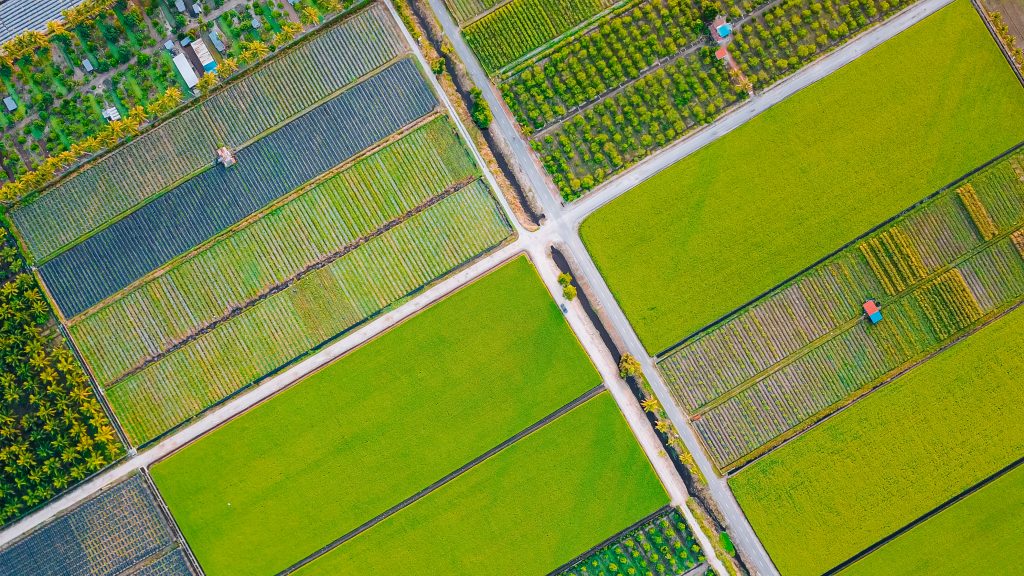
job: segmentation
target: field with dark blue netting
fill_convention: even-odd
[[[40,272],[66,318],[73,317],[174,258],[200,244],[263,207],[433,110],[437,99],[411,59],[402,60],[236,153],[237,164],[227,169],[217,165],[191,179],[40,266]]]
[[[163,556],[133,573],[132,576],[195,576],[199,573],[193,569],[183,550],[179,548],[170,551]]]
[[[157,499],[142,474],[137,474],[92,498],[69,513],[53,520],[4,549],[0,550],[0,576],[103,576],[120,574],[175,545],[174,535],[161,511]],[[154,575],[191,574],[191,572],[172,571],[176,560],[166,560],[167,571],[142,571]]]

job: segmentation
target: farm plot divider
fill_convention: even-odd
[[[454,185],[478,174],[475,164],[447,117],[438,117],[313,186],[282,205],[114,301],[72,323],[69,328],[98,381],[107,385],[237,310],[246,307],[309,268],[347,250],[391,221],[402,219]]]
[[[372,318],[384,310],[503,242],[510,234],[512,229],[484,181],[476,181],[306,276],[140,370],[105,390],[129,437],[138,444],[145,443],[316,348]]]
[[[41,262],[85,234],[212,163],[217,147],[240,148],[278,124],[317,104],[338,90],[393,60],[407,50],[387,12],[377,4],[342,19],[259,66],[202,101],[167,120],[140,137],[102,157],[69,176],[38,197],[12,210],[11,215],[29,255]]]
[[[410,123],[436,109],[438,101],[412,59],[403,59],[236,153],[237,164],[229,168],[216,166],[189,180],[43,264],[39,270],[65,318],[71,318],[122,289],[176,257],[206,241],[275,200],[330,169]]]
[[[906,8],[914,0],[839,0],[823,4],[812,0],[732,1],[713,9],[707,4],[688,0],[644,0],[633,6],[605,14],[590,31],[568,37],[508,69],[501,86],[505,99],[565,200],[576,199],[611,177],[704,124],[708,124],[753,93],[754,88],[766,88],[852,38],[856,34]],[[515,36],[514,31],[481,29],[510,3],[465,28],[465,36],[486,69],[509,61],[498,54],[519,54],[512,43],[502,44],[489,37]],[[719,11],[733,20],[733,40],[729,45],[729,59],[720,59],[714,54],[719,47],[710,37],[708,22]]]
[[[198,573],[178,545],[173,531],[160,509],[158,498],[141,473],[130,477],[90,498],[69,512],[52,520],[0,550],[0,574],[18,576],[31,574],[37,576],[92,576],[96,574],[147,574],[155,576],[194,576]]]
[[[1018,152],[971,176],[966,184],[945,191],[741,311],[722,324],[663,356],[658,363],[675,400],[690,414],[694,426],[716,463],[724,469],[741,465],[852,398],[890,379],[902,370],[1019,303],[1024,296],[1024,261],[1012,241],[1024,219],[1024,171],[1019,170],[1024,154]],[[870,326],[862,317],[859,304],[873,298],[883,306],[884,321]],[[961,190],[969,185],[975,194],[965,202]]]

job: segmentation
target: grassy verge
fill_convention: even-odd
[[[851,557],[1024,454],[1024,391],[1018,381],[1024,365],[1018,346],[1024,334],[1024,308],[1020,308],[955,345],[919,367],[740,472],[729,481],[733,491],[780,571],[787,576],[818,575]]]
[[[277,573],[543,418],[601,381],[528,261],[522,257],[450,297],[155,466],[152,474],[198,559],[208,574],[248,576]]]
[[[604,207],[584,223],[580,231],[597,264],[649,352],[661,351],[787,278],[930,193],[1024,139],[1024,118],[1016,112],[1024,105],[1024,91],[969,2],[960,0],[664,171]]]
[[[350,574],[444,574],[449,576],[492,574],[545,574],[666,504],[667,496],[611,397],[605,392],[513,445],[457,479],[298,571],[299,576]]]

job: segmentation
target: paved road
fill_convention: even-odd
[[[596,293],[597,304],[603,307],[631,353],[640,359],[652,386],[710,485],[711,492],[728,523],[736,546],[745,552],[757,574],[774,576],[777,572],[732,495],[724,478],[720,477],[702,449],[685,416],[673,402],[657,370],[589,256],[578,235],[579,224],[589,214],[667,166],[725,134],[786,97],[830,73],[953,0],[925,0],[741,106],[712,125],[654,155],[565,209],[496,91],[462,39],[442,0],[428,0],[453,46],[494,112],[493,130],[507,142],[548,218],[539,232],[529,233],[510,217],[518,235],[514,242],[479,260],[346,337],[222,405],[177,432],[94,477],[0,532],[1,547],[140,468],[146,467],[266,399],[519,254],[528,253],[550,291],[561,301],[556,268],[547,251],[554,242],[565,246]],[[630,390],[617,375],[617,367],[578,303],[570,303],[567,319],[591,357],[670,494],[673,504],[682,504],[688,495],[682,482]],[[437,82],[431,78],[462,135],[472,142]],[[724,573],[718,559],[711,552],[709,560],[719,573]],[[697,531],[705,550],[712,551],[706,535]],[[681,509],[693,526],[697,526],[687,506]],[[475,147],[471,147],[480,165],[486,167]],[[493,177],[485,168],[486,179],[496,187]],[[511,216],[507,203],[499,193],[499,199]],[[414,50],[424,67],[423,55]],[[406,31],[407,42],[414,44]]]
[[[596,292],[595,297],[611,319],[613,329],[623,337],[628,350],[641,360],[646,375],[701,471],[708,480],[711,493],[728,524],[735,544],[749,559],[755,572],[766,576],[779,574],[735,499],[725,479],[719,475],[704,451],[684,414],[673,401],[659,373],[593,262],[578,235],[579,224],[591,213],[682,158],[716,140],[781,101],[842,67],[951,2],[951,0],[923,0],[906,11],[855,39],[738,107],[716,122],[645,160],[564,209],[557,192],[542,172],[526,141],[516,127],[504,102],[466,44],[441,0],[428,0],[446,35],[494,113],[495,120],[491,128],[507,141],[536,196],[544,207],[548,221],[539,232],[565,244],[585,277]]]

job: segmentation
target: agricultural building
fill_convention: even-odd
[[[872,324],[878,324],[883,318],[880,308],[875,300],[868,300],[863,305],[864,312],[868,317]]]
[[[179,13],[184,13],[186,9],[185,4],[183,0],[175,0],[175,6]]]
[[[713,21],[709,27],[713,40],[722,45],[729,43],[731,40],[731,36],[732,28],[730,22],[729,24],[723,15],[718,15]]]
[[[13,112],[17,108],[17,104],[12,96],[8,96],[3,99],[4,104],[6,108],[9,112]]]
[[[262,21],[258,15],[254,15],[251,21],[251,25],[253,29],[258,29],[262,28],[263,24]]]
[[[168,51],[172,53],[173,53],[174,49],[174,45],[173,40],[167,40],[164,44],[164,48]]]
[[[200,37],[193,41],[190,45],[201,66],[203,73],[215,71],[217,63],[211,54],[206,44],[201,37]]]
[[[82,61],[83,67],[86,72],[91,72],[95,69],[91,61],[87,58]]]
[[[174,56],[173,61],[179,73],[189,88],[193,88],[198,83],[198,79],[194,71],[185,54],[183,53]]]
[[[222,164],[226,167],[230,167],[236,163],[236,159],[232,151],[226,147],[222,147],[217,150],[218,159],[217,161]]]
[[[102,115],[109,121],[114,121],[121,120],[121,115],[116,107],[111,106],[103,110]]]
[[[226,46],[220,38],[220,30],[215,26],[209,31],[209,36],[210,40],[214,47],[218,52],[223,53],[226,51]]]

